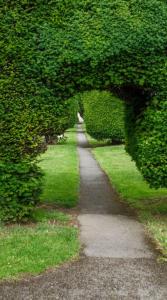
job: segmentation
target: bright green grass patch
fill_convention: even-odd
[[[37,274],[43,271],[47,268],[58,265],[70,259],[74,258],[78,255],[79,251],[78,233],[77,229],[72,227],[56,226],[52,224],[48,224],[44,222],[32,227],[28,226],[15,226],[7,228],[8,227],[1,228],[0,237],[0,279],[11,278],[16,278],[24,274]]]
[[[134,162],[132,161],[130,157],[125,151],[123,146],[111,146],[109,147],[100,147],[93,150],[93,152],[96,158],[109,177],[113,185],[120,194],[124,201],[128,202],[131,207],[135,208],[139,215],[142,221],[147,225],[148,229],[152,234],[162,250],[163,254],[167,256],[167,189],[158,189],[158,190],[150,188],[148,184],[144,181]]]
[[[49,146],[47,151],[41,156],[41,160],[40,165],[45,173],[44,184],[44,191],[41,197],[42,201],[66,207],[72,207],[76,206],[78,200],[79,184],[79,165],[76,144],[76,129],[71,129],[66,132],[65,135],[67,139],[64,143],[56,145]]]

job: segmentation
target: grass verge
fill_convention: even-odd
[[[130,156],[126,153],[123,146],[112,146],[108,147],[107,146],[93,149],[93,152],[97,160],[100,164],[102,168],[107,174],[112,184],[120,194],[122,199],[127,202],[130,206],[136,210],[141,220],[146,226],[151,235],[164,256],[167,260],[167,189],[158,189],[158,190],[150,188],[147,183],[143,180],[142,176],[136,167],[135,163],[131,160]],[[89,141],[91,142],[91,138]]]
[[[41,160],[40,165],[43,170],[45,174],[45,180],[44,191],[40,199],[44,202],[53,203],[59,206],[68,207],[68,208],[76,206],[78,200],[79,182],[79,165],[77,153],[76,142],[76,133],[75,129],[71,129],[66,132],[65,137],[66,135],[67,139],[64,143],[56,145],[50,145],[45,153],[41,156]]]
[[[51,267],[59,265],[68,260],[76,258],[79,252],[78,230],[68,223],[70,216],[57,212],[58,211],[47,212],[41,210],[37,215],[40,222],[23,225],[2,226],[0,232],[0,279],[12,279],[19,278],[26,274],[37,274]]]

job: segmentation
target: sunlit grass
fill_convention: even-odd
[[[40,164],[45,174],[45,180],[44,191],[41,198],[43,202],[53,203],[54,204],[65,207],[75,207],[78,201],[79,183],[79,165],[77,152],[76,145],[76,133],[74,130],[70,130],[64,134],[68,138],[64,143],[56,145],[49,146],[47,152],[42,155]]]
[[[143,199],[154,199],[163,197],[167,197],[167,189],[154,189],[150,188],[148,184],[144,181],[142,176],[136,167],[135,162],[132,161],[130,157],[125,151],[123,146],[114,146],[110,147],[96,148],[93,152],[100,163],[105,169],[107,173],[111,179],[113,184],[121,194],[123,197],[127,198],[130,203],[134,203],[135,206],[142,209],[143,205]],[[167,209],[167,202],[164,207]],[[153,206],[157,204],[155,200]],[[135,201],[138,199],[140,201]],[[149,203],[152,205],[152,202]]]
[[[53,224],[49,224],[45,222],[41,222],[36,225],[28,226],[20,226],[16,225],[8,228],[1,228],[0,237],[0,279],[11,278],[16,278],[24,274],[37,274],[41,272],[50,267],[56,266],[64,262],[77,256],[79,251],[78,233],[76,228],[63,226],[57,226]]]

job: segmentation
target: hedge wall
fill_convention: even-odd
[[[167,133],[167,101],[161,101],[156,97],[154,97],[149,105],[146,106],[145,110],[141,112],[141,113],[136,120],[135,115],[135,105],[127,104],[127,113],[126,115],[127,119],[126,126],[127,134],[129,138],[126,145],[127,150],[131,155],[136,162],[138,167],[142,172],[144,176],[149,182],[151,186],[156,188],[161,187],[167,187]]]
[[[78,101],[76,97],[73,97],[68,100],[69,104],[69,108],[67,113],[68,119],[67,127],[70,128],[74,127],[74,126],[78,121],[77,114],[79,110],[79,105]]]
[[[41,136],[58,134],[64,131],[68,124],[68,99],[80,92],[93,89],[99,89],[113,91],[126,100],[131,118],[127,118],[127,147],[147,181],[152,185],[157,187],[166,186],[166,148],[164,141],[166,126],[161,120],[166,114],[167,59],[166,54],[167,37],[166,33],[167,23],[167,3],[163,0],[114,0],[110,1],[86,0],[69,0],[65,1],[55,0],[8,0],[4,1],[0,0],[0,22],[1,32],[0,65],[1,72],[0,85],[0,127],[1,131],[0,150],[0,158],[2,166],[1,179],[1,189],[4,182],[9,182],[13,197],[9,192],[8,185],[0,195],[0,203],[12,203],[21,211],[20,199],[26,197],[25,192],[17,189],[17,184],[12,184],[11,177],[16,179],[21,165],[25,171],[24,179],[31,196],[28,201],[33,204],[39,184],[38,170],[34,167],[32,173],[30,166],[35,166],[35,159],[41,151]],[[141,91],[142,98],[138,97],[136,102],[131,93],[126,94],[125,89]],[[30,184],[30,178],[35,178],[34,185]]]
[[[124,120],[124,103],[117,97],[106,91],[101,92],[97,91],[90,92],[84,93],[82,97],[84,105],[84,119],[86,126],[87,131],[93,138],[101,140],[102,139],[109,139],[114,143],[118,143],[123,142],[125,137]]]

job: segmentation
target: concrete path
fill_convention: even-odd
[[[167,265],[163,264],[157,263],[155,254],[144,232],[143,226],[133,218],[126,207],[120,203],[118,198],[112,189],[106,176],[99,167],[90,152],[85,137],[80,127],[78,135],[81,177],[81,185],[80,206],[81,212],[79,219],[81,226],[81,239],[84,246],[84,253],[78,261],[66,264],[60,268],[54,269],[37,276],[14,282],[5,282],[0,284],[0,300],[43,300],[47,299],[74,300],[167,300]]]
[[[78,148],[80,163],[80,208],[82,213],[103,214],[119,214],[128,215],[129,213],[126,206],[117,201],[117,196],[110,184],[108,178],[101,169],[98,165],[97,161],[95,160],[90,151],[88,142],[84,133],[81,127],[79,125],[78,134]]]
[[[101,215],[99,214],[95,215],[89,214],[79,216],[79,220],[81,225],[81,239],[84,246],[84,252],[86,256],[95,257],[101,257],[124,258],[153,258],[154,254],[149,243],[148,242],[142,225],[136,221],[130,218],[124,216],[118,215]]]
[[[129,215],[130,213],[125,205],[120,202],[117,195],[114,192],[108,179],[104,172],[103,172],[91,153],[86,136],[79,125],[78,136],[78,148],[80,160],[80,203],[81,215],[78,217],[81,225],[81,240],[84,246],[84,251],[85,255],[93,257],[132,258],[148,258],[155,257],[145,236],[143,226]]]

